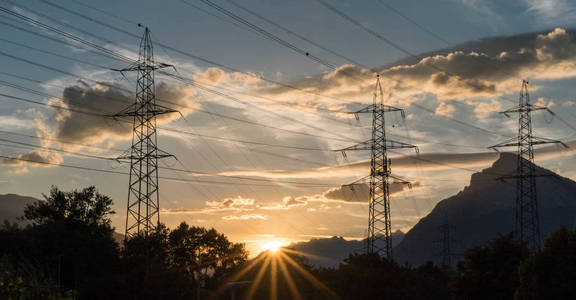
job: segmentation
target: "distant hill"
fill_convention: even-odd
[[[470,184],[457,194],[439,202],[431,212],[406,233],[405,237],[394,250],[395,259],[401,263],[407,262],[416,266],[431,260],[437,262],[441,259],[434,255],[440,252],[439,244],[434,242],[440,239],[439,227],[446,219],[454,228],[453,232],[456,242],[454,252],[458,252],[475,245],[481,244],[502,234],[507,234],[513,230],[515,213],[514,206],[516,194],[516,181],[510,178],[504,182],[496,179],[502,174],[514,175],[517,163],[517,158],[516,154],[502,153],[491,167],[472,175]],[[537,188],[542,238],[562,226],[573,227],[576,216],[576,182],[558,175],[546,169],[536,166],[536,173],[550,175],[543,177],[537,177]]]
[[[2,223],[6,220],[10,222],[17,222],[21,223],[22,222],[17,219],[22,216],[24,211],[25,206],[34,202],[38,200],[38,199],[32,197],[22,196],[14,194],[6,194],[4,195],[0,195],[0,223]]]
[[[347,240],[341,237],[334,237],[328,238],[316,238],[306,242],[300,242],[291,244],[288,248],[292,249],[307,257],[308,261],[313,265],[319,267],[337,267],[344,259],[348,257],[350,253],[357,252],[362,252],[366,244],[366,240]],[[404,236],[404,233],[400,231],[393,232],[392,239],[393,245],[397,245],[401,241]]]

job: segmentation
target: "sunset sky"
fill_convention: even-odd
[[[158,119],[160,148],[178,157],[164,160],[160,174],[161,221],[172,227],[185,220],[189,224],[216,228],[235,241],[245,242],[253,254],[267,247],[319,237],[342,236],[348,239],[363,239],[367,226],[367,189],[351,190],[339,187],[369,175],[369,151],[347,152],[347,159],[338,150],[369,139],[371,118],[362,114],[358,122],[351,113],[372,102],[376,71],[381,74],[387,104],[406,109],[406,121],[393,112],[387,115],[389,138],[418,145],[422,160],[411,159],[409,149],[391,153],[393,173],[414,183],[412,189],[392,186],[392,229],[407,231],[439,201],[468,185],[470,173],[488,166],[498,157],[489,147],[517,134],[517,119],[497,113],[515,105],[522,79],[529,80],[532,103],[550,107],[556,116],[537,111],[533,116],[534,134],[576,145],[576,41],[572,29],[576,23],[576,3],[568,0],[355,0],[267,0],[180,0],[150,1],[24,0],[0,2],[0,123],[0,155],[24,160],[3,159],[0,174],[1,192],[40,197],[53,185],[65,190],[93,185],[114,199],[116,213],[112,218],[117,231],[124,233],[128,176],[129,165],[88,156],[115,158],[130,147],[131,124],[79,113],[73,109],[113,115],[134,101],[135,75],[115,72],[128,64],[103,56],[101,52],[13,16],[6,9],[131,58],[137,58],[141,23],[151,28],[156,60],[174,65],[177,73],[206,88],[187,85],[161,74],[156,74],[157,98],[177,103],[180,113]],[[544,148],[535,156],[538,164],[576,180],[574,153],[553,147]],[[206,3],[213,3],[261,28],[293,46],[282,45],[249,29]],[[69,112],[35,104],[29,100],[73,108]],[[323,5],[323,1],[352,18],[356,25]],[[69,166],[114,171],[109,173],[77,169]],[[22,160],[42,161],[49,164],[39,165]],[[187,173],[167,169],[173,168],[195,171]],[[256,12],[263,20],[241,8]],[[267,21],[283,26],[288,32]]]

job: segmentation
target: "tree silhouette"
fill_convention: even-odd
[[[532,254],[520,267],[520,287],[518,291],[517,299],[566,299],[573,298],[576,293],[576,230],[571,230],[563,227],[549,235],[545,241],[542,249]]]
[[[102,290],[101,285],[106,274],[115,273],[119,264],[119,251],[118,246],[113,237],[113,230],[109,216],[114,213],[111,208],[112,200],[108,197],[98,193],[94,187],[89,187],[79,191],[64,192],[53,186],[48,196],[44,195],[44,199],[28,205],[25,209],[23,219],[31,222],[31,225],[23,229],[5,228],[0,235],[8,239],[9,246],[0,248],[1,254],[8,257],[17,264],[16,269],[22,269],[25,260],[37,266],[37,272],[45,272],[57,285],[59,289],[64,291],[75,290],[83,294],[89,295]]]
[[[190,226],[183,221],[177,228],[171,231],[161,223],[156,230],[146,235],[137,235],[127,240],[125,245],[124,258],[128,290],[125,294],[138,299],[158,299],[162,298],[179,299],[189,299],[195,297],[199,287],[203,285],[207,289],[213,287],[220,278],[243,264],[247,258],[247,253],[243,244],[230,242],[225,236],[214,229]]]
[[[458,276],[455,283],[455,294],[457,299],[512,299],[519,284],[518,268],[520,264],[528,255],[529,251],[526,245],[516,239],[513,234],[508,234],[488,242],[484,245],[473,247],[465,251],[462,259],[458,265]]]

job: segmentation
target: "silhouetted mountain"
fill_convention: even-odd
[[[316,238],[306,242],[294,243],[288,247],[299,252],[299,254],[304,255],[312,265],[320,267],[337,267],[344,259],[348,257],[350,253],[357,252],[363,253],[366,242],[365,240],[347,240],[341,237],[335,237],[328,238]],[[398,245],[404,236],[403,232],[399,230],[393,233],[392,238],[393,246]]]
[[[14,194],[7,194],[3,195],[0,195],[0,223],[2,223],[6,220],[10,222],[16,222],[21,223],[23,222],[17,219],[22,216],[26,205],[37,201],[37,199],[32,197],[22,196]]]
[[[441,238],[439,227],[446,219],[453,227],[453,235],[456,241],[452,251],[457,253],[472,246],[481,244],[502,234],[507,234],[513,230],[515,213],[514,204],[516,197],[516,179],[498,180],[501,175],[514,175],[517,164],[517,155],[508,153],[502,153],[492,166],[471,176],[470,184],[457,194],[439,202],[433,210],[410,230],[406,234],[402,241],[394,250],[395,257],[399,263],[407,262],[414,265],[419,265],[430,260],[439,262],[440,244],[435,242]],[[576,215],[576,182],[558,175],[546,169],[536,166],[536,174],[549,176],[537,177],[537,190],[542,238],[563,225],[573,227]]]

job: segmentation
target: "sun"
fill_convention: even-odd
[[[267,251],[276,252],[284,245],[281,242],[277,241],[271,241],[264,243],[262,246],[263,251]]]

